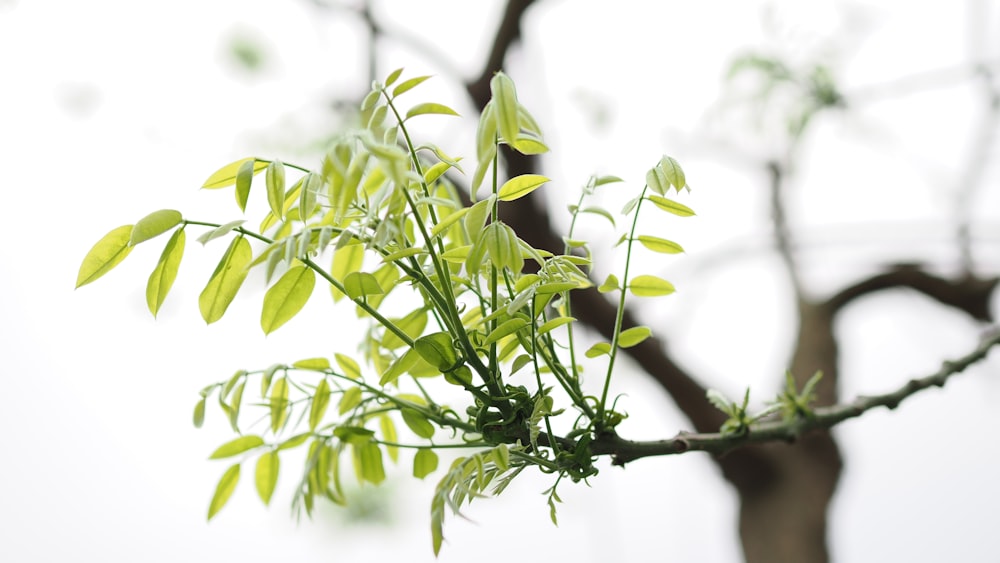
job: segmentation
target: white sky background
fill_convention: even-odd
[[[311,310],[265,339],[258,327],[260,286],[241,294],[222,321],[205,328],[195,302],[225,243],[202,248],[191,238],[175,288],[155,322],[145,309],[143,287],[160,247],[138,248],[114,273],[77,292],[72,290],[80,260],[102,234],[159,208],[179,208],[190,218],[223,222],[240,217],[229,192],[198,192],[197,187],[217,167],[248,154],[297,160],[290,147],[324,133],[322,104],[332,93],[355,95],[365,73],[352,21],[320,16],[302,2],[76,2],[0,0],[0,154],[6,241],[0,248],[0,379],[7,444],[0,460],[0,561],[102,560],[377,561],[393,556],[431,562],[427,509],[435,477],[414,485],[405,461],[389,488],[398,500],[392,528],[353,526],[329,515],[297,526],[288,515],[292,459],[269,510],[259,505],[248,470],[229,505],[210,525],[203,520],[215,482],[228,464],[204,461],[231,433],[211,407],[205,429],[193,430],[189,419],[198,389],[236,371],[341,351],[349,309],[332,309],[318,290]],[[661,271],[679,287],[678,294],[647,309],[686,365],[732,396],[749,384],[764,399],[783,370],[792,334],[786,284],[768,255],[763,175],[708,139],[705,114],[718,99],[726,61],[741,48],[780,45],[798,57],[818,50],[823,35],[849,29],[838,60],[845,91],[931,69],[967,64],[979,36],[982,55],[997,58],[996,25],[969,25],[1000,18],[994,2],[977,16],[957,2],[888,2],[853,9],[860,19],[843,20],[840,3],[680,2],[551,2],[538,6],[526,21],[527,54],[515,53],[510,66],[522,99],[549,134],[549,197],[562,204],[593,172],[619,174],[637,191],[645,170],[664,151],[680,159],[695,190],[687,201],[700,216],[663,227],[689,251]],[[848,464],[831,515],[831,553],[840,561],[989,561],[998,554],[995,416],[1000,389],[997,358],[955,379],[945,390],[922,393],[893,413],[873,412],[836,430]],[[945,255],[941,230],[980,108],[974,87],[958,82],[862,107],[857,113],[825,120],[810,136],[790,208],[810,244],[806,278],[821,292],[876,266],[884,256],[923,258]],[[563,485],[559,529],[548,524],[543,479],[523,478],[499,499],[477,502],[468,511],[475,523],[449,519],[441,561],[506,561],[509,547],[524,561],[557,555],[579,561],[661,560],[654,550],[669,549],[674,561],[736,561],[736,499],[705,457],[687,455],[638,461],[624,470],[606,468],[588,487]],[[844,397],[887,390],[973,348],[979,330],[967,321],[907,293],[858,302],[842,320]],[[380,2],[396,26],[433,29],[428,38],[465,76],[479,68],[500,2]],[[630,438],[670,437],[685,425],[656,385],[626,372],[616,381],[631,416],[621,431]],[[470,115],[463,94],[448,89],[448,72],[404,47],[387,47],[380,74],[405,65],[409,74],[439,74],[408,101],[443,101]],[[997,169],[991,165],[975,207],[988,241],[980,255],[990,272],[997,271]],[[258,32],[269,56],[262,75],[239,74],[226,63],[226,37]],[[446,125],[433,140],[453,154],[471,154],[470,132]],[[593,125],[581,99],[607,104],[608,127]],[[763,25],[762,6],[772,6],[779,22],[772,33]],[[738,146],[766,150],[741,133]],[[894,243],[914,233],[920,244]],[[711,128],[736,135],[740,125]]]

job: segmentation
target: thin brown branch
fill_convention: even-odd
[[[703,451],[717,456],[739,447],[774,442],[793,442],[808,432],[823,429],[829,429],[847,420],[857,417],[877,407],[896,408],[903,400],[931,387],[943,387],[950,378],[986,358],[993,347],[1000,345],[1000,331],[996,331],[991,335],[983,339],[976,349],[961,358],[944,362],[938,371],[928,376],[911,380],[894,391],[879,395],[858,397],[849,403],[815,409],[812,416],[799,418],[788,422],[766,422],[752,427],[748,433],[743,435],[724,435],[720,433],[681,433],[671,439],[655,441],[629,441],[614,435],[600,436],[592,445],[592,452],[596,455],[610,455],[617,466],[645,457],[679,454],[691,451]]]
[[[792,235],[789,225],[784,203],[784,190],[786,183],[784,167],[778,161],[771,161],[767,163],[770,180],[770,202],[774,240],[777,251],[783,262],[797,298],[802,299],[804,295],[799,269],[794,253]]]
[[[865,279],[842,290],[830,298],[827,303],[835,313],[858,298],[882,290],[894,288],[908,288],[919,292],[941,303],[958,309],[978,320],[986,322],[993,322],[990,306],[991,296],[998,283],[998,278],[979,278],[968,274],[954,280],[945,279],[924,271],[920,265],[910,264],[901,264],[882,274]]]

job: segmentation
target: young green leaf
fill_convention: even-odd
[[[186,237],[185,232],[183,228],[176,230],[167,243],[156,266],[147,281],[146,294],[147,305],[151,313],[156,316],[175,280],[184,251]]]
[[[427,448],[423,448],[418,450],[414,457],[413,476],[419,479],[422,479],[436,470],[439,463],[438,455],[431,449]]]
[[[559,327],[570,323],[577,320],[573,317],[564,316],[552,319],[546,322],[539,327],[536,332],[539,336],[547,333]]]
[[[641,235],[637,237],[640,243],[647,248],[655,252],[667,254],[675,254],[683,252],[683,248],[678,244],[672,241],[648,235]]]
[[[311,295],[315,285],[315,272],[304,265],[298,265],[289,269],[265,294],[261,316],[261,326],[265,334],[269,334],[284,324],[296,315],[304,306]]]
[[[502,201],[512,201],[520,198],[528,194],[538,188],[544,183],[550,181],[547,177],[535,174],[524,174],[515,177],[505,182],[498,192],[498,198]]]
[[[375,276],[369,273],[356,271],[348,274],[343,281],[344,288],[349,298],[355,300],[363,298],[370,295],[380,295],[385,293]]]
[[[265,505],[269,505],[270,500],[274,491],[279,473],[280,463],[278,451],[274,450],[261,455],[256,464],[255,479],[255,483],[258,494]]]
[[[227,234],[246,222],[245,220],[235,220],[215,228],[203,234],[196,239],[199,242],[204,245],[213,240],[221,237]]]
[[[341,416],[357,407],[361,403],[362,397],[362,390],[358,387],[350,387],[344,391],[338,406],[338,411]]]
[[[664,155],[659,162],[657,167],[669,183],[678,192],[687,186],[685,175],[679,164],[674,158]]]
[[[245,435],[232,440],[218,447],[211,455],[209,459],[220,459],[234,456],[264,445],[264,440],[260,436],[254,435]]]
[[[667,295],[672,293],[676,290],[671,283],[659,277],[650,275],[640,275],[633,278],[628,285],[630,291],[635,295],[641,297],[647,297]]]
[[[240,236],[233,240],[217,266],[205,288],[199,296],[199,306],[203,319],[210,324],[217,321],[222,317],[246,278],[247,272],[246,268],[252,258],[252,251],[249,243],[244,237]]]
[[[345,355],[339,353],[335,353],[335,360],[344,375],[353,379],[361,379],[361,371],[359,366],[355,360]]]
[[[253,172],[256,173],[268,166],[268,161],[263,161],[250,157],[233,162],[216,171],[205,181],[202,187],[204,189],[217,189],[227,187],[235,184],[238,172],[241,166],[248,161],[254,161]]]
[[[284,425],[287,419],[289,407],[288,392],[288,383],[286,377],[280,377],[272,385],[269,403],[270,410],[271,428],[272,432],[276,434]]]
[[[241,211],[245,211],[253,178],[257,170],[255,164],[255,160],[249,160],[242,163],[237,171],[235,185],[236,186],[235,193],[237,203]]]
[[[622,348],[628,348],[637,345],[648,338],[651,334],[651,328],[644,326],[636,326],[621,332],[619,336],[617,344]]]
[[[231,496],[239,480],[240,472],[240,464],[237,463],[228,468],[219,481],[209,507],[207,518],[209,520],[223,508]]]
[[[412,107],[407,113],[404,121],[419,115],[432,114],[459,116],[457,112],[451,108],[445,105],[436,103],[423,103]]]
[[[297,361],[292,364],[294,368],[318,371],[325,371],[331,368],[328,358],[318,357],[316,358],[308,358]]]
[[[404,421],[411,431],[419,437],[427,439],[433,437],[436,428],[427,420],[425,416],[415,409],[407,408],[401,408],[400,412]]]
[[[314,432],[322,420],[324,416],[329,403],[331,391],[327,379],[324,377],[316,387],[310,407],[309,418],[309,430]]]
[[[604,282],[597,288],[600,293],[607,293],[613,291],[619,290],[620,286],[618,278],[613,274],[609,274]]]
[[[364,256],[364,246],[358,242],[353,242],[336,249],[334,253],[330,274],[335,279],[343,281],[347,275],[353,272],[359,271],[362,265]],[[342,298],[343,294],[332,285],[331,288],[335,302]]]
[[[518,101],[514,84],[510,78],[502,72],[497,72],[490,81],[492,99],[496,105],[496,113],[497,125],[501,138],[511,144],[517,138],[519,131]]]
[[[602,342],[592,345],[585,353],[586,358],[595,358],[602,355],[606,355],[610,353],[611,349],[611,345],[606,342]]]
[[[693,216],[695,213],[691,208],[667,198],[655,195],[651,195],[646,198],[660,209],[681,217]]]
[[[84,259],[79,270],[75,288],[77,288],[90,283],[100,278],[120,263],[131,251],[132,247],[129,243],[133,229],[133,225],[125,225],[112,230],[93,246]]]
[[[385,80],[384,85],[387,88],[393,84],[399,78],[402,73],[404,69],[402,67],[396,69],[389,74]]]
[[[204,422],[205,413],[206,405],[206,398],[202,397],[196,404],[193,414],[193,423],[196,428],[201,428]]]
[[[182,215],[179,211],[166,209],[154,212],[139,220],[132,229],[129,245],[134,246],[140,243],[153,238],[171,229],[182,222]]]
[[[285,188],[285,169],[283,164],[279,160],[274,160],[267,166],[266,177],[267,198],[272,214],[279,220],[284,218]]]
[[[501,324],[492,331],[486,338],[483,343],[484,347],[496,342],[505,337],[514,333],[528,325],[528,323],[524,318],[516,317]]]
[[[399,84],[392,92],[392,97],[394,98],[410,90],[430,78],[432,76],[421,76],[409,79]]]
[[[451,333],[446,332],[438,332],[415,339],[413,348],[417,353],[422,358],[431,365],[437,367],[440,371],[445,372],[455,368],[458,363],[458,357],[453,345]]]
[[[380,430],[384,441],[392,443],[398,442],[398,438],[395,424],[392,418],[386,414],[379,415]],[[391,461],[394,463],[398,462],[398,453],[399,447],[387,445],[385,447]]]
[[[376,485],[384,481],[385,475],[381,449],[377,443],[373,442],[369,442],[361,446],[353,446],[357,452],[360,463],[360,472],[363,479]]]

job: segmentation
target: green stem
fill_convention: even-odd
[[[644,186],[634,212],[632,223],[627,241],[626,258],[616,315],[615,323],[609,358],[608,366],[600,401],[598,405],[597,416],[598,432],[604,430],[604,417],[606,410],[606,403],[613,371],[618,350],[618,343],[623,323],[631,257],[640,210],[649,186]]]

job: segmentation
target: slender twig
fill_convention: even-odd
[[[670,439],[654,441],[630,441],[613,434],[601,435],[590,445],[594,455],[610,455],[617,466],[645,457],[678,454],[693,451],[703,451],[717,456],[738,447],[779,441],[792,442],[807,432],[831,428],[849,419],[857,417],[877,407],[895,408],[905,399],[919,392],[932,387],[942,387],[953,376],[987,357],[992,348],[1000,344],[1000,330],[982,340],[976,349],[961,358],[944,362],[938,371],[925,377],[912,379],[894,391],[879,395],[859,396],[851,402],[827,407],[816,408],[811,416],[803,417],[788,421],[764,422],[754,426],[744,435],[724,435],[720,433],[692,433],[682,432]]]

